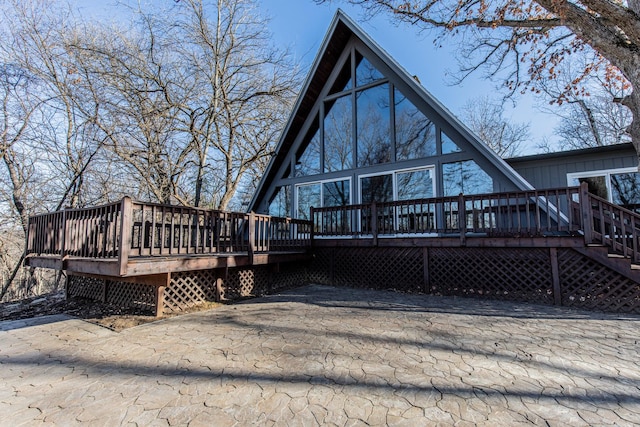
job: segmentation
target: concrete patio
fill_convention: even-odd
[[[264,425],[559,425],[640,425],[640,316],[609,315],[545,306],[349,289],[311,285],[280,294],[139,326],[119,333],[74,318],[55,316],[0,323],[0,425],[156,425],[223,426],[257,424]]]

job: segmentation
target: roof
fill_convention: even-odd
[[[338,10],[334,16],[292,111],[289,119],[281,135],[273,157],[266,170],[248,208],[252,211],[264,197],[269,183],[276,179],[276,175],[319,96],[344,49],[352,36],[357,37],[376,55],[408,86],[448,122],[484,156],[520,189],[533,189],[533,187],[481,140],[420,84],[383,49],[374,41],[353,21],[342,10]]]

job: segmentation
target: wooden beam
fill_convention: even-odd
[[[132,202],[131,198],[125,196],[122,200],[121,205],[121,211],[120,244],[118,256],[119,272],[119,276],[124,276],[127,272],[128,259],[131,246],[132,220]]]

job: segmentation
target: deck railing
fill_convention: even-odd
[[[640,263],[640,215],[630,210],[609,202],[593,194],[588,194],[588,208],[587,213],[591,216],[586,220],[593,226],[585,230],[585,240],[587,244],[600,244],[609,248],[610,252],[616,253],[630,259],[634,263]]]
[[[458,236],[462,244],[469,236],[507,237],[583,235],[586,244],[600,244],[636,263],[640,263],[640,215],[588,193],[587,184],[578,187],[447,197],[310,209],[312,221],[262,215],[137,202],[125,197],[121,202],[91,208],[72,209],[29,217],[27,253],[61,258],[76,257],[99,259],[117,259],[123,272],[129,258],[202,254],[245,253],[251,255],[272,251],[296,250],[308,247],[313,237],[338,238],[344,237],[369,238],[423,236]]]
[[[118,259],[122,265],[130,258],[156,256],[166,256],[200,254],[213,254],[245,252],[252,255],[261,252],[301,249],[310,245],[312,225],[310,221],[287,218],[279,218],[263,215],[138,202],[125,198],[120,202],[93,208],[71,209],[29,217],[27,248],[27,254],[50,255],[63,257],[79,257],[97,259]]]
[[[464,195],[379,203],[317,208],[313,208],[311,213],[314,224],[314,236],[323,237],[334,237],[353,236],[368,237],[420,235],[438,235],[455,234],[463,237],[469,234],[521,236],[534,236],[577,233],[581,229],[582,221],[579,210],[579,187],[534,191],[524,191],[474,195]]]

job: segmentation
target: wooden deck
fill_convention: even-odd
[[[107,300],[109,294],[118,301],[145,300],[161,314],[163,307],[182,307],[196,297],[202,300],[227,294],[249,295],[273,290],[275,275],[287,286],[309,279],[320,283],[405,288],[409,291],[468,295],[521,296],[525,299],[572,306],[582,301],[602,310],[640,311],[640,215],[588,193],[585,186],[568,188],[448,197],[311,209],[312,221],[135,202],[127,198],[118,203],[88,209],[73,209],[30,217],[26,265],[67,271],[70,276],[89,278],[71,285],[78,292]],[[309,261],[307,273],[300,271],[301,261]],[[155,297],[149,297],[147,284],[155,287]],[[102,288],[92,285],[93,278],[104,281]],[[132,288],[145,284],[132,298]],[[171,303],[164,299],[165,288]],[[111,282],[116,290],[108,291]]]
[[[88,274],[109,277],[130,277],[175,272],[269,264],[308,259],[312,224],[307,221],[261,215],[136,202],[126,198],[119,203],[84,209],[72,209],[30,217],[26,264],[30,266],[63,270],[73,273]]]

